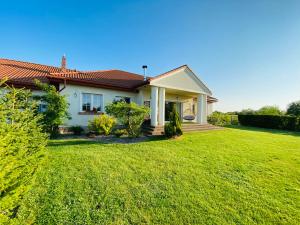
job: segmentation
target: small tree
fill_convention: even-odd
[[[170,114],[169,119],[169,123],[166,124],[164,128],[165,134],[165,136],[170,138],[182,135],[181,123],[178,112],[177,111],[175,105],[174,105]]]
[[[141,126],[144,121],[145,117],[149,114],[149,108],[144,106],[140,106],[135,103],[127,103],[123,101],[118,101],[110,104],[106,106],[106,112],[110,115],[114,116],[118,121],[120,124],[124,125],[125,129],[126,129],[129,136],[132,137],[138,137],[141,133]]]
[[[91,120],[89,122],[88,127],[90,131],[93,131],[99,133],[104,133],[105,135],[109,135],[111,132],[116,122],[115,118],[112,117],[104,114],[105,115],[100,115],[95,117]]]
[[[33,100],[30,91],[6,86],[0,94],[0,224],[12,224],[17,216],[21,200],[31,184],[31,181],[43,157],[47,140],[47,135],[42,132],[42,129],[39,123],[41,116],[34,113],[38,104]],[[1,82],[0,86],[4,86]]]
[[[298,102],[293,102],[288,105],[287,113],[286,113],[287,115],[300,116],[300,101],[296,101]]]
[[[41,81],[35,80],[36,84],[44,93],[43,95],[33,97],[37,100],[38,100],[46,105],[46,107],[45,111],[41,112],[40,112],[43,118],[42,121],[43,129],[53,137],[57,135],[59,130],[59,125],[63,124],[63,123],[65,119],[69,119],[71,118],[68,112],[68,109],[69,105],[66,99],[66,96],[61,95],[56,89],[55,86],[39,82]]]
[[[280,110],[278,106],[265,106],[261,108],[257,111],[256,112],[257,115],[281,115],[283,114],[281,110]]]

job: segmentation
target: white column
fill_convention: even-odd
[[[159,91],[159,101],[158,105],[159,103],[158,114],[158,125],[159,125],[163,126],[165,121],[165,88],[161,88],[160,86]]]
[[[143,89],[140,89],[138,93],[137,99],[138,97],[137,102],[140,106],[144,106],[144,93]]]
[[[208,123],[207,122],[207,96],[203,94],[199,94],[197,98],[197,123],[204,124]]]
[[[157,126],[158,122],[157,120],[158,112],[158,87],[154,86],[151,86],[151,99],[150,103],[151,117],[151,125],[153,126]]]

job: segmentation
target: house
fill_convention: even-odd
[[[120,70],[114,70],[80,71],[66,68],[66,58],[62,57],[61,67],[48,66],[29,62],[25,62],[7,59],[0,59],[0,78],[8,77],[7,83],[19,87],[31,88],[34,92],[38,92],[34,83],[34,79],[38,79],[43,82],[53,85],[59,90],[62,95],[66,95],[70,104],[69,111],[72,119],[65,122],[66,126],[78,125],[83,126],[87,126],[89,120],[94,116],[104,112],[106,105],[117,99],[121,98],[128,102],[135,102],[140,105],[145,105],[150,107],[150,112],[151,124],[153,127],[162,126],[168,121],[170,111],[174,105],[177,108],[182,121],[190,121],[199,124],[206,124],[208,115],[212,112],[213,104],[218,100],[213,97],[211,91],[187,65],[184,65],[157,76],[149,77]],[[146,69],[146,65],[142,68]]]

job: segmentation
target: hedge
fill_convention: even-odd
[[[264,128],[277,129],[287,130],[296,131],[300,131],[300,117],[290,116],[270,115],[238,115],[238,119],[240,124],[246,126],[251,126]]]

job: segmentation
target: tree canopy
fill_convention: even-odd
[[[287,114],[290,115],[296,116],[300,116],[300,101],[296,101],[298,102],[293,102],[288,105]]]

